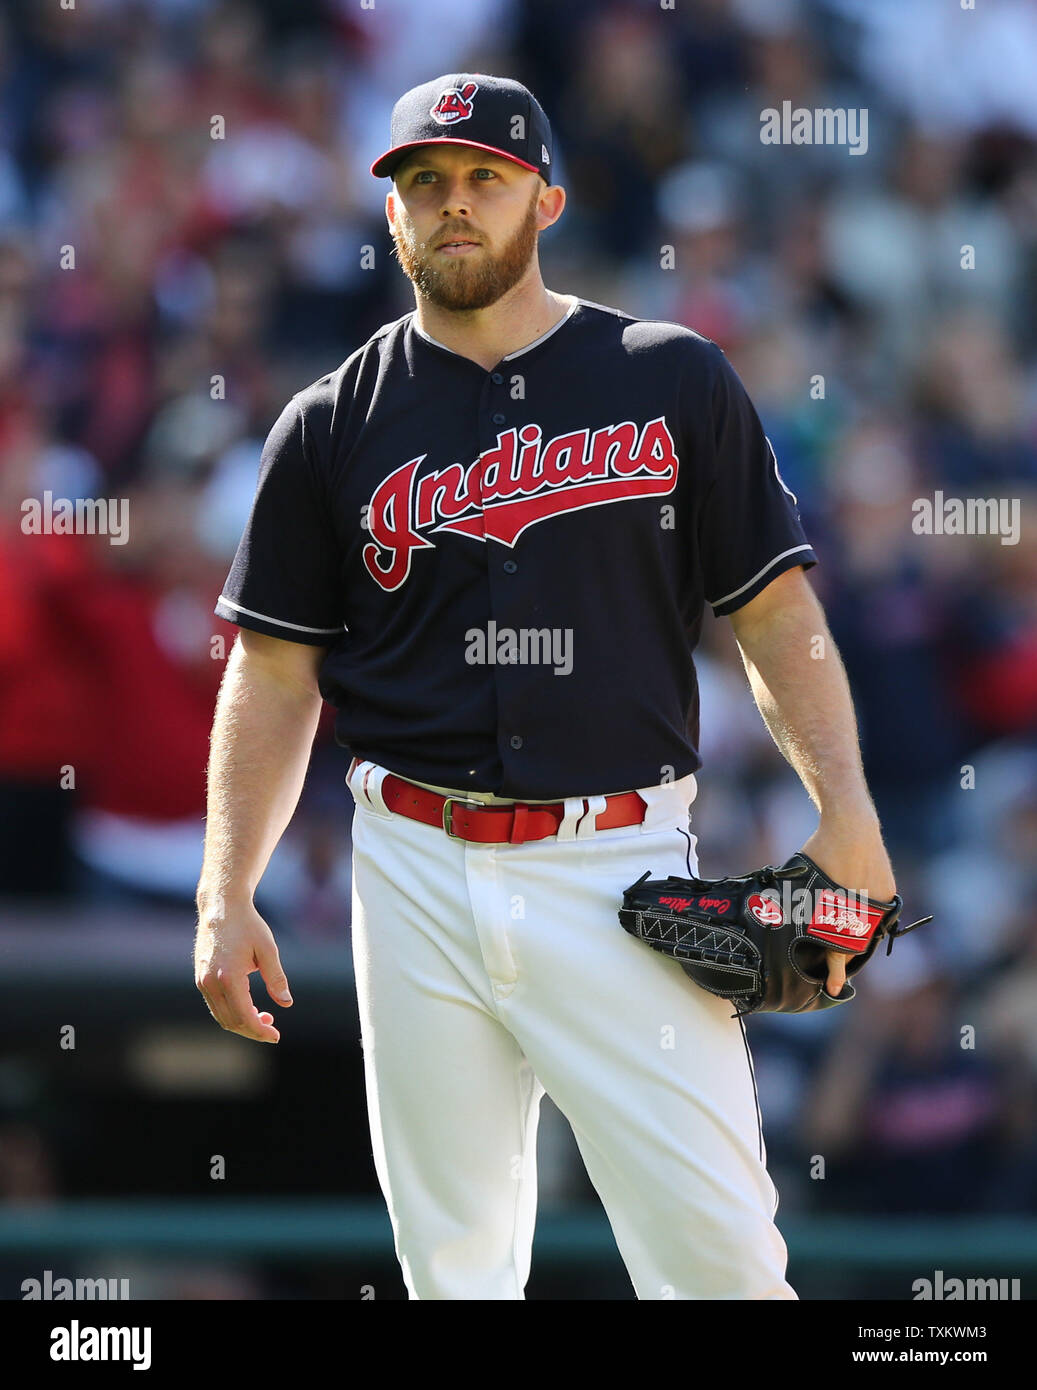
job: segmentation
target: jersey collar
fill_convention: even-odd
[[[563,317],[545,333],[525,346],[511,353],[507,354],[500,360],[504,362],[513,360],[537,348],[543,344],[568,323],[577,309],[584,302],[577,296],[573,296],[573,302]],[[412,312],[410,320],[413,331],[426,342],[465,361],[471,361],[472,365],[479,366],[473,360],[441,343],[422,330],[417,323],[415,313]]]

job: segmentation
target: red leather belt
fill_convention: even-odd
[[[565,803],[527,804],[521,802],[505,806],[489,806],[460,797],[444,795],[427,790],[391,773],[382,780],[381,794],[387,808],[392,812],[444,830],[449,838],[478,843],[522,843],[555,835],[565,815]],[[601,830],[642,824],[647,805],[636,791],[607,796],[605,808],[595,817],[596,830]]]

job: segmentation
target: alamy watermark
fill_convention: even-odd
[[[21,531],[27,535],[52,534],[94,534],[107,535],[111,545],[124,545],[128,539],[128,514],[129,502],[127,498],[55,498],[51,490],[46,490],[41,498],[26,498],[21,504]]]
[[[1019,498],[970,498],[945,497],[943,490],[937,490],[931,498],[917,498],[912,503],[912,531],[919,535],[998,535],[1002,545],[1016,545],[1020,538],[1020,515],[1021,503]]]
[[[779,108],[766,108],[760,112],[761,127],[760,138],[763,144],[803,145],[847,145],[850,155],[864,155],[868,148],[868,108],[793,108],[791,100],[784,100]]]
[[[132,1361],[133,1370],[148,1370],[151,1366],[152,1329],[148,1327],[96,1327],[79,1323],[75,1318],[68,1327],[58,1326],[51,1329],[50,1360],[55,1361]]]
[[[466,647],[464,660],[471,665],[541,664],[553,666],[555,675],[569,675],[572,670],[572,629],[546,628],[520,628],[498,627],[496,620],[490,620],[486,629],[472,628],[465,632]]]
[[[925,1277],[917,1279],[911,1284],[914,1301],[1019,1301],[1021,1297],[1021,1280],[1017,1278],[973,1278],[945,1277],[944,1271],[937,1269],[931,1278]]]
[[[814,929],[811,934],[846,941],[870,937],[883,913],[884,905],[871,902],[866,891],[820,888],[795,888],[786,877],[775,887],[762,889],[746,898],[745,909],[762,925],[775,928],[787,922]],[[711,909],[721,917],[737,908],[736,900],[730,897],[692,895],[688,897],[675,896],[658,900],[678,912],[696,906],[701,909]]]
[[[20,1285],[23,1301],[88,1301],[92,1300],[105,1301],[126,1300],[130,1298],[128,1278],[99,1278],[55,1276],[52,1270],[44,1269],[41,1278],[28,1277]]]

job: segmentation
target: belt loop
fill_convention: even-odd
[[[641,833],[649,833],[675,822],[687,824],[690,818],[690,808],[696,797],[698,788],[694,774],[688,774],[678,780],[636,789],[646,805],[646,812],[641,827]]]
[[[587,799],[587,812],[580,821],[576,834],[577,839],[585,839],[592,838],[596,832],[596,817],[606,809],[607,802],[605,796],[599,795]]]
[[[577,824],[586,811],[586,801],[582,798],[569,797],[564,800],[565,813],[558,827],[557,836],[557,841],[571,841],[576,838]]]
[[[513,809],[512,824],[508,842],[513,844],[524,843],[525,838],[524,834],[528,817],[529,809],[525,804],[516,803]]]
[[[373,810],[385,817],[391,817],[392,813],[384,800],[381,789],[383,781],[389,774],[388,769],[373,764],[365,779],[364,788],[368,803]]]
[[[388,770],[368,760],[357,761],[348,779],[348,784],[356,802],[380,816],[388,817],[392,814],[381,796],[381,783],[388,774]]]
[[[357,804],[368,804],[363,784],[367,772],[373,764],[354,758],[347,776],[347,784]]]

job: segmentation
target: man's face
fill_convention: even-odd
[[[524,276],[535,253],[540,222],[550,224],[551,216],[540,218],[538,203],[545,186],[539,175],[507,160],[473,148],[424,146],[414,151],[397,169],[390,199],[390,227],[400,264],[420,295],[441,308],[457,311],[482,309],[496,302]]]

